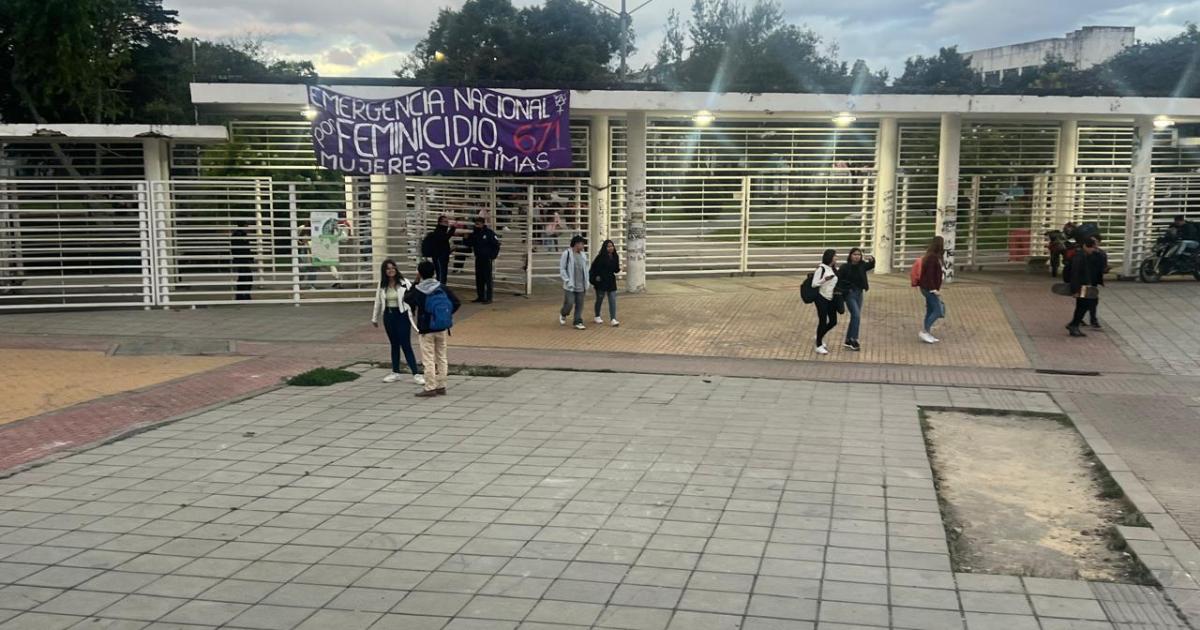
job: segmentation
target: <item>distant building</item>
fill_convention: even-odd
[[[1134,27],[1087,26],[1058,38],[1053,38],[978,50],[963,53],[970,61],[972,67],[982,75],[986,83],[998,83],[1008,74],[1014,72],[1019,74],[1026,70],[1042,65],[1048,55],[1055,55],[1081,69],[1088,68],[1104,62],[1135,43]]]

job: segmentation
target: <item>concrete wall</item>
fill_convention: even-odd
[[[995,72],[1018,71],[1022,68],[1041,65],[1048,55],[1056,55],[1082,69],[1096,65],[1114,56],[1135,42],[1134,27],[1103,27],[1089,26],[1072,32],[1061,38],[1055,38],[966,52],[963,56],[968,56],[974,69],[985,74]]]

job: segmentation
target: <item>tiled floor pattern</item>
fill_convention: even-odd
[[[1155,591],[1113,592],[1082,582],[952,574],[915,404],[993,405],[1033,410],[1053,407],[1046,395],[763,380],[527,371],[505,379],[454,379],[449,396],[417,401],[408,387],[382,385],[375,370],[357,382],[328,388],[275,390],[0,480],[0,629],[9,630],[65,628],[180,629],[504,629],[597,628],[658,630],[852,628],[1094,630],[1178,627]]]

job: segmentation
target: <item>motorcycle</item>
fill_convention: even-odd
[[[1191,274],[1196,280],[1200,280],[1200,249],[1193,248],[1193,251],[1184,251],[1168,257],[1168,254],[1179,240],[1174,228],[1170,228],[1165,235],[1158,239],[1149,257],[1142,261],[1139,267],[1138,273],[1140,281],[1148,283],[1161,281],[1162,276]]]

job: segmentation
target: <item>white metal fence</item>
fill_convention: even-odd
[[[370,299],[382,259],[391,258],[410,276],[421,257],[421,239],[442,214],[467,227],[476,215],[485,215],[503,243],[495,268],[497,292],[529,293],[539,278],[556,279],[559,255],[576,233],[587,237],[595,195],[584,178],[412,178],[402,187],[387,179],[350,178],[333,182],[283,182],[262,178],[153,181],[123,180],[0,179],[0,309],[185,306],[238,302],[298,303]],[[647,268],[652,275],[800,271],[813,265],[824,248],[870,248],[874,231],[875,175],[847,172],[699,177],[675,174],[648,177]],[[985,267],[1023,263],[1044,253],[1044,233],[1067,222],[1097,221],[1113,264],[1122,263],[1129,238],[1134,259],[1140,259],[1175,214],[1200,221],[1200,174],[1158,174],[1142,182],[1120,173],[1041,174],[965,175],[960,186],[958,256],[963,265]],[[899,177],[893,232],[899,266],[907,266],[933,234],[932,183],[924,173]],[[622,248],[625,227],[623,177],[614,177],[608,190],[610,210],[596,221],[607,221],[607,234]],[[459,250],[450,269],[450,284],[473,287],[471,253]],[[327,217],[325,239],[314,239],[313,218]],[[1136,208],[1131,225],[1126,221],[1131,198]]]

